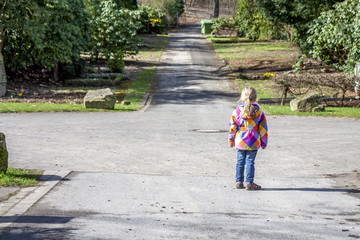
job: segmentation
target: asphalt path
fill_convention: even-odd
[[[236,152],[227,145],[228,122],[238,97],[231,82],[219,76],[219,71],[223,65],[208,42],[201,37],[198,26],[190,26],[171,34],[169,44],[157,69],[156,80],[148,104],[142,111],[127,113],[56,113],[0,114],[1,131],[6,134],[11,166],[42,169],[54,173],[43,182],[64,178],[41,193],[19,217],[9,211],[0,218],[0,223],[8,224],[0,239],[352,239],[360,238],[360,200],[348,188],[340,187],[332,176],[352,173],[359,169],[360,121],[355,119],[310,117],[268,116],[269,134],[269,147],[259,151],[256,161],[256,182],[264,187],[262,191],[235,190],[235,174]],[[25,194],[19,205],[35,194],[35,190]]]

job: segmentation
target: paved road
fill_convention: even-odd
[[[45,183],[50,191],[43,190],[40,198],[35,204],[20,217],[1,235],[0,239],[328,239],[352,239],[360,237],[360,200],[349,193],[347,188],[339,188],[334,178],[327,178],[328,174],[347,174],[359,169],[358,158],[360,151],[358,146],[360,127],[359,120],[339,118],[299,117],[278,117],[268,116],[269,128],[269,148],[259,152],[256,162],[256,182],[263,186],[265,190],[254,192],[234,189],[235,151],[228,148],[226,131],[231,113],[236,106],[236,98],[229,82],[219,77],[217,71],[223,65],[209,45],[199,34],[199,28],[189,27],[172,34],[168,49],[163,55],[150,105],[144,111],[129,113],[62,113],[6,114],[0,115],[1,130],[6,134],[10,156],[10,166],[43,169],[54,174]],[[0,218],[0,223],[14,222],[14,217],[10,211]],[[39,189],[26,193],[17,207],[31,198]],[[48,183],[57,179],[56,175],[67,176],[55,186]]]

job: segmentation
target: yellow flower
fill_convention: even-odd
[[[161,19],[149,19],[149,21],[156,22],[157,22],[161,23]]]
[[[22,93],[19,93],[18,96],[21,97],[22,95]]]
[[[269,78],[270,76],[273,77],[275,76],[275,73],[268,73],[268,72],[263,75],[267,78]]]

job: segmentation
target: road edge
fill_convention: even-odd
[[[52,171],[46,170],[43,174],[39,179],[40,185],[35,187],[23,188],[20,189],[15,196],[10,197],[9,199],[5,201],[0,203],[1,210],[0,213],[2,220],[0,220],[0,236],[5,232],[8,227],[26,212],[37,202],[51,190],[55,186],[61,181],[65,179],[67,175],[71,174],[71,171],[62,170],[56,171]]]

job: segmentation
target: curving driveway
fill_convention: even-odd
[[[6,134],[11,166],[42,169],[49,171],[66,173],[65,179],[41,194],[29,191],[15,207],[27,205],[20,217],[12,217],[10,206],[2,203],[1,208],[8,206],[9,210],[0,219],[0,226],[8,226],[7,232],[0,235],[0,239],[263,239],[349,239],[360,238],[360,199],[350,189],[339,185],[335,178],[329,176],[347,175],[359,170],[360,121],[355,119],[307,117],[268,116],[269,132],[269,145],[267,149],[259,152],[256,162],[256,181],[265,189],[255,192],[234,189],[235,151],[227,146],[227,131],[229,119],[238,97],[229,81],[217,75],[223,64],[217,57],[210,45],[201,37],[199,26],[188,26],[171,35],[168,47],[157,70],[157,79],[147,106],[142,111],[127,113],[58,113],[0,114],[0,130]]]

